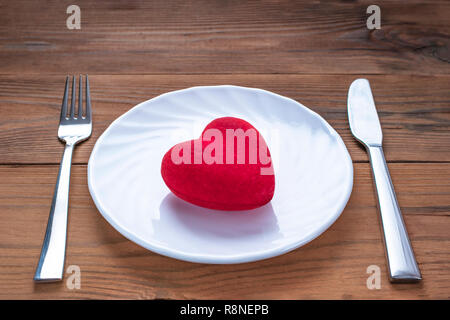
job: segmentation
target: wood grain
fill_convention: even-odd
[[[263,261],[236,265],[204,265],[178,261],[152,253],[127,240],[111,227],[96,210],[88,192],[85,165],[74,165],[71,184],[69,229],[66,265],[79,265],[81,269],[81,290],[68,290],[64,282],[52,284],[34,284],[32,280],[44,233],[57,170],[57,166],[0,166],[0,232],[2,241],[0,247],[0,298],[135,298],[246,299],[342,299],[379,298],[387,299],[450,298],[450,236],[448,232],[450,225],[450,164],[391,164],[390,168],[410,236],[424,279],[421,284],[392,285],[388,282],[369,165],[358,162],[355,166],[355,181],[354,190],[346,209],[336,223],[320,237],[309,244],[288,254]],[[366,268],[372,264],[380,266],[382,273],[382,290],[367,290],[366,285]]]
[[[255,1],[190,0],[118,1],[77,0],[81,10],[81,30],[68,30],[66,26],[66,9],[69,3],[55,0],[43,3],[35,1],[12,1],[2,0],[0,6],[0,73],[77,73],[130,74],[267,73],[362,74],[448,74],[450,70],[449,35],[450,2],[446,1],[377,1],[381,9],[382,29],[368,31],[366,10],[373,0],[333,2],[277,0]]]
[[[232,84],[266,89],[293,98],[317,112],[329,122],[343,138],[354,161],[367,161],[367,155],[365,151],[353,137],[349,129],[347,115],[347,93],[349,85],[357,77],[338,75],[150,75],[118,76],[106,75],[96,75],[90,77],[92,91],[94,128],[92,137],[76,149],[74,159],[75,163],[87,163],[89,155],[96,140],[111,122],[120,115],[139,103],[168,91],[199,85]],[[385,153],[388,161],[450,161],[450,77],[371,75],[370,80],[383,129]],[[64,76],[40,76],[32,75],[10,76],[2,75],[0,81],[0,163],[9,164],[43,163],[56,164],[61,160],[62,147],[56,137],[62,95],[64,86]]]
[[[450,74],[450,1],[378,1],[381,11],[381,30],[366,29],[366,9],[374,1],[206,0],[102,1],[80,0],[75,3],[81,7],[81,30],[67,30],[66,23],[68,1],[0,1],[0,299],[120,298],[147,299],[157,298],[170,299],[450,299]],[[86,178],[86,164],[95,141],[113,120],[137,104],[163,93],[192,86],[230,84],[266,89],[297,100],[325,118],[341,135],[354,161],[355,177],[353,193],[343,214],[331,228],[309,244],[290,253],[263,261],[229,266],[196,264],[174,260],[152,253],[125,239],[100,216],[89,195]],[[94,117],[94,135],[75,150],[71,184],[67,265],[80,265],[82,273],[81,290],[69,290],[64,283],[35,284],[32,279],[42,243],[62,149],[56,137],[65,74],[89,73],[91,81]],[[388,280],[367,154],[351,135],[348,125],[346,106],[348,86],[359,76],[370,80],[383,129],[385,153],[412,242],[424,279],[421,283],[391,285]],[[367,290],[368,265],[379,265],[382,271],[382,290]]]

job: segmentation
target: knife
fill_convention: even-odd
[[[392,282],[413,282],[421,280],[421,275],[411,245],[397,200],[384,155],[382,147],[382,133],[380,124],[370,86],[369,81],[365,79],[357,79],[350,85],[348,96],[348,115],[351,132],[356,139],[365,146],[370,158],[374,180],[375,188],[377,192],[378,206],[379,210],[389,274],[389,280]]]

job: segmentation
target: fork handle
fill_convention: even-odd
[[[370,146],[368,149],[374,177],[375,186],[377,193],[381,223],[384,235],[383,237],[389,272],[389,278],[391,282],[408,282],[421,280],[421,276],[410,242],[398,203],[383,152],[382,146]]]
[[[40,257],[34,278],[35,281],[57,281],[62,280],[63,274],[65,256],[67,232],[68,208],[70,176],[72,157],[74,147],[74,143],[66,143],[60,166],[51,207],[45,236],[41,251]]]

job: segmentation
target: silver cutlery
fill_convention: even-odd
[[[355,138],[364,145],[369,153],[378,201],[378,206],[380,214],[382,227],[384,235],[383,237],[389,273],[389,278],[391,282],[408,282],[421,280],[421,275],[411,245],[405,226],[385,159],[382,147],[382,132],[370,86],[369,81],[365,79],[357,79],[350,85],[348,96],[348,115],[351,131]]]
[[[60,121],[58,132],[58,138],[65,143],[65,147],[59,170],[52,202],[46,231],[37,268],[34,278],[35,281],[56,281],[61,280],[63,276],[66,245],[70,176],[72,156],[75,145],[89,138],[92,131],[92,116],[88,75],[86,75],[85,86],[85,107],[83,113],[83,102],[82,77],[80,74],[78,92],[78,108],[76,108],[76,79],[74,75],[72,78],[72,86],[70,108],[68,110],[68,98],[70,77],[66,78],[64,95],[62,103]]]

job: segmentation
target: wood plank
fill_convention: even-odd
[[[48,284],[34,284],[32,278],[39,254],[58,167],[54,165],[38,166],[0,166],[0,299],[72,298],[167,298],[210,299],[232,298],[251,299],[351,299],[371,298],[392,299],[450,299],[450,255],[448,251],[450,244],[450,167],[450,163],[420,164],[390,164],[391,172],[411,239],[424,279],[420,284],[390,284],[387,280],[386,268],[369,167],[368,163],[356,163],[354,190],[346,209],[336,223],[320,237],[309,244],[288,254],[263,261],[236,265],[204,265],[178,261],[152,253],[125,239],[108,224],[97,211],[88,193],[85,164],[74,166],[71,186],[68,246],[66,265],[79,265],[81,269],[81,290],[68,290],[64,282]],[[370,265],[379,265],[382,271],[381,290],[367,290],[366,285],[366,268]]]
[[[133,75],[95,75],[90,77],[92,92],[94,119],[93,136],[75,149],[74,163],[87,163],[89,155],[96,140],[112,121],[138,103],[169,91],[199,85],[232,84],[266,89],[292,98],[304,104],[324,117],[338,132],[343,138],[354,161],[367,161],[367,154],[352,136],[348,126],[346,106],[348,87],[356,76],[330,75]],[[372,75],[368,77],[371,83],[383,129],[385,153],[388,161],[448,161],[450,157],[450,76],[433,77],[427,76]],[[62,152],[62,146],[56,138],[64,80],[63,76],[11,75],[2,75],[0,79],[0,164],[31,163],[59,163]]]
[[[371,31],[366,28],[366,10],[373,0],[332,2],[275,0],[271,1],[223,1],[219,0],[185,1],[113,1],[77,0],[81,10],[81,30],[68,30],[66,24],[68,3],[54,0],[43,4],[32,0],[1,1],[0,38],[0,73],[57,73],[150,74],[246,73],[382,74],[394,72],[398,74],[449,74],[450,5],[448,1],[411,1],[407,3],[394,1],[378,1],[381,11],[381,29]]]

